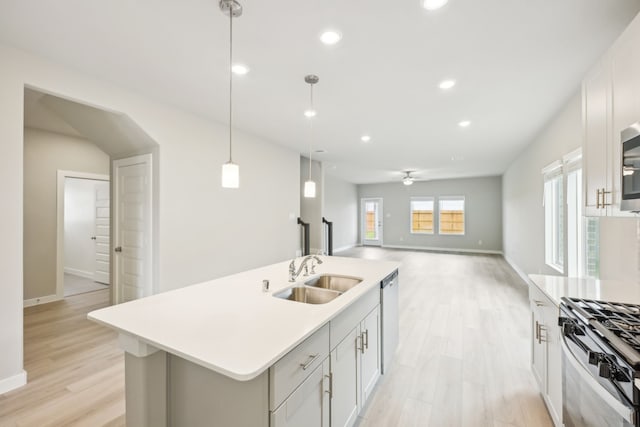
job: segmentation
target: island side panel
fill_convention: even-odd
[[[250,381],[237,381],[195,364],[172,354],[168,354],[168,375],[167,392],[169,425],[174,426],[204,427],[219,426],[250,427],[269,427],[269,398],[268,375],[267,371]]]
[[[141,358],[125,351],[125,385],[126,407],[126,422],[128,426],[151,427],[167,427],[166,385],[167,381],[167,354],[162,351],[157,351]]]

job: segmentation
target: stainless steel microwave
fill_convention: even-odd
[[[621,170],[621,210],[626,211],[640,212],[640,122],[637,122],[621,132],[622,149]]]

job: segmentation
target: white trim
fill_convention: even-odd
[[[0,379],[0,395],[23,386],[27,384],[27,373],[24,369],[20,373],[4,379]]]
[[[506,255],[503,254],[503,257],[505,260],[518,275],[526,284],[531,285],[531,284],[535,285],[534,283],[524,271],[519,268],[517,264],[510,258]]]
[[[56,219],[57,223],[56,240],[56,296],[58,300],[64,298],[64,209],[64,200],[65,178],[71,178],[86,179],[102,181],[110,181],[109,175],[64,170],[57,170],[57,210]]]
[[[396,245],[383,245],[382,248],[399,249],[418,250],[422,250],[440,252],[456,252],[467,253],[490,254],[501,255],[504,253],[501,251],[493,250],[489,250],[458,248],[432,247],[418,246]]]
[[[353,243],[355,244],[352,244],[344,246],[337,248],[334,249],[333,252],[336,253],[342,252],[353,248],[360,245],[356,244],[358,243]]]
[[[94,277],[94,273],[92,272],[85,271],[68,267],[64,267],[64,273],[73,275],[93,280]]]
[[[541,173],[544,175],[553,175],[562,173],[562,166],[563,164],[561,160],[556,160],[541,169]]]
[[[562,156],[562,161],[564,164],[568,164],[578,162],[580,162],[582,158],[582,148],[578,148]]]
[[[30,299],[26,300],[23,301],[23,305],[24,307],[28,307],[32,306],[39,305],[56,301],[63,299],[54,294],[53,295],[49,295]]]

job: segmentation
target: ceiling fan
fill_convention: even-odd
[[[405,176],[402,179],[403,184],[407,186],[412,185],[415,179],[415,178],[411,176],[412,171],[404,171]]]

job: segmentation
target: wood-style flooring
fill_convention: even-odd
[[[463,255],[367,248],[356,248],[339,255],[378,259],[390,259],[402,262],[400,281],[400,345],[390,372],[381,378],[371,399],[359,420],[360,427],[383,426],[527,426],[546,427],[552,425],[529,368],[530,355],[529,314],[526,286],[500,256]],[[0,396],[0,426],[124,426],[124,374],[123,353],[118,347],[115,333],[86,319],[86,312],[108,305],[108,291],[98,291],[70,297],[62,301],[25,309],[25,366],[30,381],[25,387]]]
[[[85,319],[88,312],[108,305],[109,289],[71,296],[61,301],[25,308],[24,313],[24,362],[28,377],[28,385],[0,396],[0,426],[48,427],[59,426],[124,426],[125,403],[124,398],[124,355],[117,342],[117,334],[111,330]]]
[[[499,255],[467,255],[393,250],[364,247],[350,250],[339,255],[373,259],[395,260],[403,263],[400,272],[400,344],[390,371],[381,378],[368,405],[360,418],[360,427],[385,426],[486,426],[497,427],[516,426],[553,427],[530,369],[530,316],[527,286]]]

